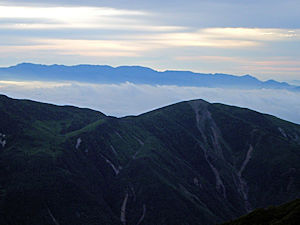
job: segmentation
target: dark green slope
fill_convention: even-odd
[[[251,213],[241,217],[237,220],[225,223],[222,225],[298,225],[300,220],[300,199],[298,199],[291,202],[275,207],[276,206],[271,206],[267,208],[263,208],[257,209],[252,212]]]
[[[300,126],[266,115],[245,109],[218,104],[210,104],[201,100],[180,103],[153,111],[136,117],[112,118],[91,110],[72,107],[61,107],[27,101],[13,100],[1,95],[0,100],[0,131],[1,135],[0,156],[0,224],[57,224],[156,224],[214,224],[236,218],[255,208],[281,203],[299,197],[300,193],[300,164]]]

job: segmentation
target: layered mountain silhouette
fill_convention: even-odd
[[[226,74],[211,74],[195,73],[188,71],[167,71],[161,72],[153,70],[149,68],[137,66],[124,66],[116,67],[96,65],[78,65],[74,66],[54,65],[44,65],[27,63],[24,63],[5,68],[0,68],[0,80],[29,80],[52,81],[73,81],[99,83],[104,83],[108,84],[129,82],[137,84],[164,85],[190,86],[205,87],[233,88],[246,89],[259,89],[263,88],[270,89],[285,89],[295,91],[300,91],[299,87],[291,85],[287,83],[270,80],[263,82],[250,75],[237,76]]]
[[[119,224],[127,225],[204,224],[208,225],[220,223],[234,219],[254,209],[282,203],[300,197],[300,126],[274,117],[247,109],[218,104],[211,104],[202,100],[182,102],[140,115],[121,118],[110,117],[96,111],[68,106],[58,106],[25,100],[16,100],[0,95],[0,224],[36,225],[45,224],[70,224],[74,225]]]

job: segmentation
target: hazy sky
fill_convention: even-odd
[[[263,80],[272,78],[281,81],[300,80],[300,0],[245,0],[241,1],[231,0],[163,0],[106,0],[66,1],[62,0],[42,1],[33,0],[7,1],[0,1],[0,66],[13,65],[22,62],[29,62],[49,64],[57,63],[70,65],[80,63],[118,65],[138,65],[151,67],[160,70],[171,69],[190,70],[198,72],[217,72],[237,74],[251,74]]]

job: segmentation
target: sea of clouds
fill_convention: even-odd
[[[177,102],[194,99],[203,99],[212,103],[220,103],[249,108],[257,111],[274,115],[280,118],[300,124],[300,92],[293,92],[285,90],[260,89],[250,90],[215,88],[191,87],[165,86],[140,85],[127,82],[120,84],[96,84],[72,82],[64,82],[60,83],[52,82],[22,82],[0,81],[0,94],[19,99],[28,99],[61,105],[72,105],[94,109],[102,112],[108,115],[120,117],[130,115],[136,115]]]

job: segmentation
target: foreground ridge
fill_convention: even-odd
[[[222,224],[225,225],[258,225],[262,224],[267,225],[295,225],[299,224],[300,218],[300,199],[298,199],[291,202],[278,206],[271,206],[267,208],[263,209],[264,208],[257,209],[252,212],[251,213],[241,217],[237,220]]]
[[[217,224],[237,218],[254,209],[283,203],[300,197],[299,181],[300,177],[300,126],[274,117],[247,109],[219,104],[211,104],[202,100],[195,100],[178,103],[137,116],[118,118],[108,116],[96,111],[69,106],[58,106],[25,100],[16,100],[0,95],[0,224],[23,224],[27,225],[54,224],[141,224],[159,225],[168,224]]]

